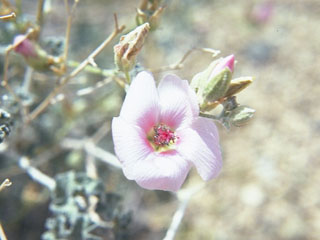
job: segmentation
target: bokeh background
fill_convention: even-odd
[[[316,240],[320,238],[320,188],[319,147],[320,127],[319,88],[320,63],[318,59],[320,52],[320,2],[316,0],[241,1],[221,0],[168,0],[158,28],[149,35],[138,59],[140,67],[153,70],[177,62],[190,49],[196,47],[208,47],[221,50],[221,56],[234,54],[237,61],[234,77],[254,76],[255,80],[249,87],[238,95],[238,101],[255,109],[256,113],[253,119],[244,127],[227,130],[219,124],[224,163],[223,169],[218,178],[209,182],[205,188],[192,197],[176,237],[177,240],[245,240],[250,239],[265,240],[269,239],[290,240]],[[0,174],[1,180],[9,176],[14,185],[0,193],[0,218],[9,239],[39,239],[44,229],[44,222],[48,215],[49,192],[31,179],[5,154],[13,148],[34,157],[39,151],[50,155],[47,161],[38,167],[50,176],[71,169],[82,170],[84,163],[82,151],[53,150],[60,144],[58,136],[83,138],[89,136],[103,124],[118,114],[124,93],[117,84],[112,83],[98,90],[95,94],[81,98],[72,96],[72,91],[100,82],[102,77],[82,74],[71,82],[68,88],[71,101],[51,108],[31,126],[12,133],[12,137],[4,143],[0,161]],[[122,172],[96,160],[100,177],[104,180],[107,191],[113,191],[123,196],[123,209],[133,211],[133,219],[129,229],[129,239],[163,239],[179,202],[172,193],[144,190],[122,177]],[[70,59],[81,61],[114,29],[113,12],[118,14],[119,22],[131,30],[135,25],[136,8],[140,6],[138,0],[104,1],[100,0],[80,0],[75,15],[71,32]],[[64,1],[52,1],[52,9],[46,18],[42,35],[44,39],[51,36],[63,37],[66,24]],[[195,51],[186,60],[182,69],[171,71],[185,79],[191,80],[193,75],[205,68],[212,60],[209,54]],[[34,72],[34,93],[39,98],[46,95],[54,84],[46,81],[55,77]],[[95,60],[100,68],[114,68],[112,46],[118,42],[118,38]],[[35,18],[37,0],[22,0],[26,17]],[[107,131],[99,146],[113,152],[111,133]],[[194,169],[183,187],[187,187],[202,181]],[[23,61],[16,60],[18,69],[12,78],[24,74]],[[72,118],[68,117],[68,106],[77,112]],[[158,80],[167,72],[155,73]],[[9,40],[2,39],[1,45],[9,44]]]

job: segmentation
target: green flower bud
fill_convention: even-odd
[[[197,93],[198,99],[200,106],[201,111],[207,111],[212,109],[219,104],[219,99],[223,98],[228,90],[229,86],[232,76],[234,64],[234,55],[227,56],[229,57],[219,59],[211,63],[208,68],[201,72],[195,75],[191,82],[191,86],[195,91]]]
[[[205,102],[212,102],[216,101],[225,96],[225,94],[227,91],[231,80],[232,74],[228,67],[224,69],[217,75],[216,75],[207,83],[205,88],[204,88],[202,96],[203,96]]]
[[[238,107],[231,111],[229,117],[231,124],[237,127],[243,126],[245,124],[254,116],[255,110],[251,108],[244,106],[238,106]]]

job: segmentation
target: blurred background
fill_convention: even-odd
[[[317,240],[320,235],[320,171],[319,162],[320,110],[318,102],[320,93],[319,78],[320,72],[318,56],[320,52],[320,2],[316,0],[272,0],[242,1],[220,0],[169,0],[162,3],[165,8],[156,30],[150,33],[138,58],[138,67],[152,70],[178,62],[187,51],[195,47],[206,47],[220,50],[223,57],[233,53],[237,61],[233,77],[254,76],[254,82],[237,96],[238,102],[256,109],[255,117],[245,126],[228,130],[218,124],[224,163],[223,169],[218,178],[209,182],[205,188],[192,197],[176,237],[177,240],[225,240],[229,239],[244,240],[250,239]],[[82,149],[67,149],[60,145],[64,139],[85,139],[99,131],[106,131],[97,146],[112,153],[113,147],[109,125],[112,118],[118,115],[124,94],[124,90],[114,82],[109,83],[82,98],[74,94],[77,90],[92,86],[105,79],[101,76],[84,72],[72,79],[64,92],[65,100],[50,107],[28,126],[22,125],[17,105],[10,101],[7,91],[2,88],[2,108],[13,115],[15,123],[10,136],[0,146],[0,182],[9,177],[14,185],[0,192],[0,219],[9,240],[20,239],[37,240],[45,230],[44,222],[49,217],[50,192],[31,178],[18,166],[19,156],[27,156],[42,171],[52,177],[69,170],[84,171],[88,157]],[[163,239],[178,204],[176,197],[172,193],[145,190],[124,178],[122,172],[98,160],[93,160],[106,191],[116,193],[122,198],[120,211],[133,213],[126,230],[128,234],[121,239]],[[127,25],[125,32],[135,27],[136,8],[140,6],[140,0],[105,1],[99,0],[79,0],[71,30],[69,58],[80,62],[88,56],[114,29],[113,13],[118,13],[119,24]],[[60,1],[51,1],[51,10],[45,17],[41,35],[42,43],[51,38],[63,39],[66,25],[66,13],[64,3]],[[55,86],[55,75],[33,71],[33,83],[29,96],[32,110]],[[190,81],[196,73],[205,69],[212,59],[209,54],[195,51],[186,60],[182,69],[170,71]],[[9,83],[17,90],[26,71],[26,65],[21,56],[11,56]],[[99,67],[105,69],[114,68],[112,46],[118,42],[119,36],[95,59]],[[9,22],[1,22],[1,33],[0,37],[2,49],[11,43],[16,32],[11,29]],[[35,21],[37,0],[22,1],[24,17]],[[194,169],[183,186],[187,187],[202,181]],[[156,72],[155,77],[159,80],[168,72]],[[102,239],[115,239],[106,236]],[[2,69],[4,60],[1,56]]]

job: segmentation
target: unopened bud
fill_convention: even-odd
[[[209,102],[207,101],[211,102],[216,101],[223,97],[228,89],[228,87],[230,83],[232,75],[231,71],[227,68],[223,69],[219,74],[214,76],[206,86],[203,91],[203,93],[204,101]]]
[[[13,45],[15,46],[14,50],[26,58],[31,57],[36,57],[37,55],[34,45],[34,43],[23,35],[17,35],[14,39]]]
[[[224,97],[228,89],[231,80],[234,67],[234,55],[227,56],[229,57],[219,59],[211,63],[207,69],[195,75],[191,82],[191,87],[193,87],[197,94],[199,103],[200,103],[200,107],[202,111],[207,111],[213,108],[219,104],[213,103],[223,97]]]
[[[114,48],[114,53],[115,63],[120,70],[126,72],[130,71],[134,66],[135,64],[136,57],[140,51],[143,45],[147,35],[150,29],[149,23],[145,23],[127,34],[121,37],[120,40],[119,44],[115,45]]]
[[[234,70],[234,55],[230,55],[226,57],[219,60],[218,61],[218,62],[212,70],[210,76],[210,78],[212,78],[219,74],[222,71],[227,68],[229,69],[232,74]]]
[[[253,79],[252,77],[242,77],[238,78],[232,79],[229,85],[229,87],[224,97],[230,97],[238,93],[244,89],[249,85],[252,83]]]
[[[233,125],[237,127],[243,126],[245,124],[254,116],[255,110],[251,108],[244,106],[238,106],[238,107],[231,111],[229,117],[232,124]]]
[[[16,36],[13,43],[14,51],[22,55],[25,59],[28,65],[35,69],[35,70],[42,71],[48,71],[52,70],[51,67],[57,67],[60,63],[60,58],[56,57],[50,55],[39,46],[38,44],[22,35],[17,35],[19,36]]]

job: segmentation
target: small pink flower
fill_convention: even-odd
[[[30,57],[36,57],[37,55],[34,45],[31,40],[27,39],[21,40],[26,37],[23,35],[17,35],[14,39],[14,43],[12,44],[17,45],[15,44],[19,43],[15,48],[14,50],[22,55],[27,58]]]
[[[199,108],[195,93],[189,86],[188,82],[174,75],[168,75],[162,80],[157,89],[152,75],[147,72],[140,72],[132,82],[125,99],[119,117],[115,117],[112,122],[112,129],[116,155],[122,164],[124,175],[131,180],[135,180],[142,188],[173,191],[177,191],[184,181],[192,165],[196,167],[198,172],[203,179],[207,181],[217,176],[222,166],[222,161],[217,128],[211,120],[199,117]]]

